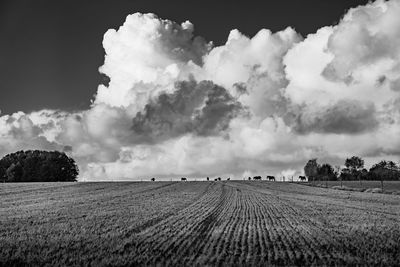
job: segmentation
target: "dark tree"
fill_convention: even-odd
[[[392,161],[388,161],[382,160],[382,161],[372,166],[369,171],[369,176],[371,180],[399,180],[400,178],[400,169],[397,165],[397,164]]]
[[[343,181],[353,180],[353,178],[351,172],[348,168],[343,168],[341,171],[340,175],[340,179]]]
[[[326,163],[323,164],[318,166],[318,172],[317,179],[325,181],[326,188],[328,185],[328,181],[332,180],[336,180],[336,176],[334,170],[334,169],[330,164]]]
[[[326,163],[325,163],[318,167],[318,175],[319,179],[326,180],[326,181],[331,180],[336,180],[336,177],[334,169],[330,164]]]
[[[360,179],[365,180],[369,180],[369,173],[367,169],[363,168],[363,169],[359,171],[359,173]]]
[[[364,160],[359,157],[355,156],[346,159],[345,164],[345,165],[349,170],[351,174],[352,178],[352,180],[357,179],[361,182],[360,183],[361,185],[362,175],[361,170],[363,169],[364,165]]]
[[[5,182],[7,178],[6,177],[5,173],[6,169],[4,167],[1,163],[0,161],[0,180],[1,182]]]
[[[316,158],[308,161],[304,168],[304,172],[310,182],[310,180],[314,181],[317,177],[318,175],[318,170],[319,166],[317,162],[317,160]]]
[[[66,155],[65,153],[56,151],[40,151],[36,150],[34,151],[28,150],[30,151],[20,151],[7,155],[0,160],[0,178],[8,182],[40,182],[63,181],[76,181],[79,171],[77,166],[74,160]]]
[[[398,165],[396,163],[392,161],[388,161],[387,166],[388,164],[388,168],[390,171],[390,179],[393,180],[400,180],[400,166],[396,166]]]
[[[349,169],[351,173],[356,174],[362,169],[363,169],[364,165],[364,160],[359,157],[355,156],[346,159],[345,164],[346,168],[348,168]]]
[[[16,182],[24,181],[23,180],[23,170],[21,165],[20,162],[15,162],[17,163],[11,163],[11,165],[6,169],[6,173],[7,181]]]

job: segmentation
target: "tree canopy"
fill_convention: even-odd
[[[374,165],[370,168],[369,174],[372,179],[393,180],[399,179],[400,177],[400,168],[395,162],[382,160],[382,161]]]
[[[336,180],[336,177],[334,169],[330,164],[326,163],[325,163],[320,166],[319,165],[318,172],[318,176],[322,178],[322,180]]]
[[[317,159],[312,159],[307,162],[304,168],[304,172],[309,180],[335,180],[339,179],[344,180],[400,180],[400,167],[395,162],[382,160],[382,161],[374,165],[368,170],[364,168],[364,160],[358,156],[354,156],[346,159],[344,165],[345,167],[340,170],[340,167],[338,166],[336,171],[330,164],[326,163],[320,165],[317,161]]]
[[[312,159],[308,161],[304,168],[305,175],[310,179],[311,178],[313,180],[317,178],[318,172],[318,168],[319,166],[317,162],[317,159]]]
[[[20,151],[6,155],[0,161],[0,180],[7,182],[45,182],[68,181],[76,181],[79,171],[74,159],[67,156],[64,152],[54,151],[49,151],[29,150],[27,151]]]
[[[352,156],[354,157],[348,158],[346,159],[345,164],[346,168],[347,168],[353,173],[361,170],[364,166],[364,160],[357,156]]]

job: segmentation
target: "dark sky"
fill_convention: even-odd
[[[137,12],[156,14],[160,17],[178,22],[189,20],[195,25],[195,32],[216,44],[224,44],[230,30],[236,28],[247,35],[252,36],[262,28],[267,28],[273,31],[281,30],[290,25],[304,36],[315,31],[320,27],[337,23],[348,8],[367,3],[369,1],[355,0],[327,1],[317,0],[242,1],[234,4],[230,1],[214,0],[191,1],[177,0],[161,1],[142,0],[9,0],[0,0],[0,109],[4,115],[21,110],[27,112],[44,108],[74,110],[87,108],[102,78],[97,69],[102,65],[104,54],[102,43],[103,34],[110,28],[117,28],[124,22],[126,15]]]

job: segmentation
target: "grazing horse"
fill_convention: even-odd
[[[275,181],[275,177],[273,176],[267,176],[267,179],[270,181]]]
[[[306,177],[304,176],[299,176],[299,180],[301,181],[305,181],[306,179]]]
[[[155,181],[155,178],[151,178],[151,181]]]
[[[187,178],[183,177],[182,176],[181,181],[187,181]]]
[[[254,176],[253,179],[256,180],[261,180],[262,179],[261,176]]]

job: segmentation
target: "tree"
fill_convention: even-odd
[[[382,160],[382,161],[372,166],[370,169],[369,175],[372,179],[373,180],[380,180],[381,182],[381,187],[383,191],[383,180],[385,180],[388,175],[389,170],[388,169],[388,163],[384,160]]]
[[[22,182],[45,181],[76,181],[79,171],[77,166],[74,160],[66,155],[65,153],[57,151],[41,151],[37,150],[33,151],[29,150],[30,151],[19,151],[7,155],[0,160],[0,178],[5,179],[9,182]]]
[[[317,160],[316,158],[308,161],[304,168],[304,172],[308,179],[314,181],[318,174],[318,168],[319,166],[317,162]]]
[[[336,178],[333,167],[329,164],[327,163],[325,163],[319,166],[318,167],[318,179],[321,180],[325,180],[326,184],[326,188],[328,185],[327,181],[332,180],[336,180]]]
[[[1,182],[5,182],[7,179],[6,174],[6,170],[2,163],[0,161],[0,178]]]
[[[335,170],[334,173],[337,181],[338,180],[340,179],[341,185],[342,188],[342,184],[343,180],[341,178],[341,170],[342,172],[341,166],[337,165],[335,165],[334,170]]]
[[[361,175],[360,170],[362,170],[364,166],[364,160],[359,157],[355,156],[346,159],[345,164],[345,165],[349,170],[354,179],[358,178],[360,181],[361,184]]]
[[[367,169],[363,168],[363,169],[359,171],[360,179],[365,180],[369,180],[369,173]]]
[[[335,180],[336,178],[335,173],[333,168],[330,164],[326,163],[325,163],[320,166],[319,165],[318,172],[318,176],[324,180]]]
[[[388,161],[387,166],[388,164],[388,168],[390,171],[390,180],[398,180],[400,178],[399,174],[400,172],[400,168],[396,163],[392,161]]]
[[[375,180],[382,180],[380,181],[387,180],[398,180],[400,177],[400,169],[397,165],[397,164],[392,161],[387,161],[383,160],[378,163],[373,165],[370,169],[369,171],[369,175],[370,179]]]
[[[345,162],[345,166],[352,172],[356,172],[360,170],[364,167],[364,160],[359,157],[355,156],[354,156],[350,158],[347,158]]]
[[[7,168],[6,173],[7,181],[12,182],[17,182],[22,181],[21,177],[23,173],[22,167],[20,163],[18,161],[17,163],[13,163]]]
[[[348,168],[344,168],[341,170],[340,177],[340,178],[342,181],[351,180],[353,179],[350,171]]]

